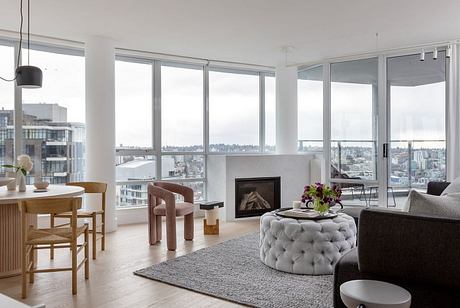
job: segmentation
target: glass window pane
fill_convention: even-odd
[[[210,151],[215,152],[252,152],[259,151],[259,76],[255,75],[231,73],[227,72],[210,71],[209,76],[209,135]]]
[[[377,89],[378,67],[378,62],[377,58],[352,61],[331,64],[331,173],[331,178],[348,178],[376,180],[376,172],[377,122],[376,124],[378,93]]]
[[[162,144],[162,150],[170,152],[177,151],[203,151],[203,70],[168,66],[162,66],[161,71],[161,84]]]
[[[117,60],[115,64],[115,90],[116,112],[116,143],[118,148],[150,148],[153,146],[152,141],[152,67],[151,63],[137,63]]]
[[[446,60],[444,51],[439,51],[437,60],[433,60],[433,53],[426,53],[424,62],[419,61],[419,55],[412,55],[388,58],[388,84],[391,115],[390,120],[390,141],[391,145],[390,160],[389,185],[400,192],[404,191],[406,196],[411,188],[421,189],[424,191],[429,181],[444,181],[446,177],[446,130],[445,126],[446,102]],[[397,198],[396,202],[402,204],[404,200]]]
[[[0,81],[0,160],[0,164],[13,164],[14,142],[14,138],[13,140],[14,132],[14,82],[6,82]],[[9,46],[0,45],[0,74],[3,78],[10,79],[14,79],[14,47]],[[6,168],[1,168],[0,173],[3,177]]]
[[[270,76],[266,76],[265,79],[265,152],[274,152],[276,148],[276,88],[275,77]]]
[[[204,155],[162,155],[162,179],[169,179],[192,178],[204,178],[205,174],[204,170],[205,166],[204,159]]]
[[[323,66],[316,67],[298,72],[298,127],[299,151],[322,151],[323,147]]]
[[[137,153],[130,155],[121,155],[116,157],[117,206],[120,207],[127,207],[146,206],[148,198],[147,193],[147,187],[149,180],[156,180],[156,158],[152,155],[144,155]]]
[[[59,52],[36,50],[30,50],[30,63],[40,68],[43,73],[43,87],[38,89],[22,89],[23,109],[23,151],[32,157],[35,166],[27,179],[27,183],[31,183],[37,178],[56,184],[72,181],[80,181],[84,179],[85,102],[85,61],[83,56],[73,55],[73,53],[65,54]],[[27,50],[22,50],[24,64],[27,59]]]

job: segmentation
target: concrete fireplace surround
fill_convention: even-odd
[[[228,221],[235,220],[235,178],[271,177],[281,176],[281,207],[287,207],[292,206],[292,201],[299,199],[305,185],[310,183],[310,164],[314,157],[312,154],[296,154],[294,155],[209,155],[207,163],[207,191],[209,200],[217,200],[225,202],[225,206],[221,210],[221,219]]]

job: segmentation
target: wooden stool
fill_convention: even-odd
[[[211,202],[201,203],[200,205],[200,209],[205,210],[205,217],[203,221],[204,227],[204,235],[218,235],[219,233],[219,208],[223,207],[224,203],[223,202],[215,201],[209,201]]]

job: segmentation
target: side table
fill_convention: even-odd
[[[409,308],[411,304],[411,294],[403,288],[396,285],[385,282],[373,280],[354,280],[343,283],[340,287],[340,296],[344,304],[349,308]]]
[[[203,227],[204,233],[204,235],[218,235],[219,233],[219,208],[223,207],[225,203],[218,201],[212,201],[204,203],[200,203],[200,209],[205,210],[205,217],[203,221],[204,229]]]

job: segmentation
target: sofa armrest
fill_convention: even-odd
[[[447,182],[434,181],[430,182],[429,181],[427,188],[427,194],[433,195],[440,196],[445,189],[450,183],[451,182]]]
[[[460,289],[460,246],[458,240],[460,236],[460,219],[455,219],[440,217],[415,215],[408,213],[370,209],[366,209],[361,212],[359,223],[358,248],[359,254],[358,261],[360,272],[377,275],[391,279],[415,283],[419,283],[446,288],[453,288]]]

